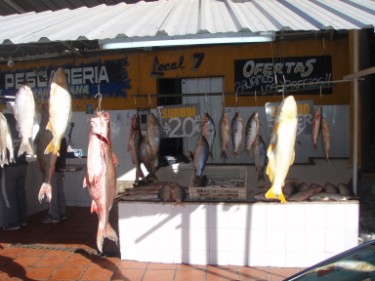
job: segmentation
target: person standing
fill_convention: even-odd
[[[6,207],[5,223],[4,230],[18,230],[22,226],[27,226],[27,204],[25,187],[28,163],[26,160],[26,152],[19,156],[17,154],[21,142],[21,138],[17,130],[17,121],[12,113],[3,113],[7,120],[13,142],[14,153],[15,157],[15,163],[10,163],[4,166],[4,178],[3,194]]]
[[[66,220],[66,204],[64,188],[64,170],[66,163],[66,158],[67,146],[66,139],[67,138],[63,137],[60,147],[59,155],[56,160],[55,167],[55,172],[52,178],[52,184],[51,182],[52,189],[52,196],[49,208],[47,217],[42,220],[42,223],[46,224],[53,223],[58,223],[62,220]]]

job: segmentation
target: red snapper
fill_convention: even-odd
[[[118,163],[117,158],[112,150],[110,135],[110,115],[106,112],[97,112],[95,117],[91,118],[90,122],[91,128],[89,135],[88,153],[87,160],[87,173],[84,179],[83,185],[88,187],[91,199],[92,199],[91,212],[96,212],[98,217],[97,244],[98,251],[102,254],[103,250],[104,237],[116,242],[118,242],[118,237],[115,231],[109,223],[109,213],[113,203],[116,193],[116,174],[115,167]]]

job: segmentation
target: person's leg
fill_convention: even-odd
[[[58,195],[58,202],[60,219],[65,219],[66,217],[66,203],[64,187],[64,173],[60,172],[59,171],[56,175],[57,177]]]
[[[26,181],[27,167],[26,165],[22,165],[17,167],[18,180],[17,181],[17,202],[19,218],[19,223],[22,225],[26,225],[27,221],[27,207],[26,192],[25,187]]]
[[[51,180],[52,196],[48,213],[49,217],[52,221],[53,222],[59,222],[60,220],[59,208],[59,204],[58,183],[58,175],[57,173],[53,175]]]
[[[4,169],[5,173],[4,172],[5,180],[5,191],[6,197],[8,200],[8,214],[6,220],[7,220],[6,225],[10,227],[15,227],[19,226],[18,202],[17,198],[16,185],[17,175],[15,167],[7,167]]]

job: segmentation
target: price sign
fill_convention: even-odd
[[[199,128],[201,119],[200,115],[199,104],[191,104],[187,105],[181,105],[165,106],[161,106],[157,108],[159,120],[161,125],[163,138],[172,138],[191,137],[197,132],[199,132]]]

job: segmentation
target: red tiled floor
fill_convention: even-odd
[[[41,224],[41,220],[46,214],[46,210],[29,217],[28,226],[17,231],[7,231],[0,230],[0,280],[101,280],[150,281],[218,281],[222,280],[229,281],[239,280],[244,281],[258,281],[281,280],[299,271],[300,269],[266,268],[260,268],[233,266],[224,266],[152,263],[120,260],[119,248],[112,241],[105,242],[104,249],[106,255],[97,256],[95,237],[97,226],[97,218],[95,214],[90,214],[90,208],[68,207],[68,219],[58,224],[51,224],[45,225]],[[113,224],[116,230],[117,224],[116,220]]]

